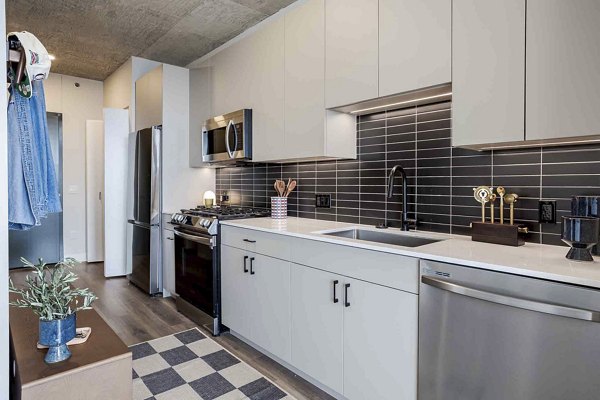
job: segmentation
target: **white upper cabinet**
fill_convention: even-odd
[[[525,137],[524,77],[525,65],[525,0],[454,0],[452,16],[452,88],[453,94],[452,133],[454,146],[467,146],[498,142],[523,141]]]
[[[379,97],[396,94],[450,82],[451,78],[451,0],[379,0]]]
[[[237,43],[217,53],[211,60],[212,78],[212,110],[215,115],[221,115],[243,108],[242,104],[244,100],[240,92],[239,88],[243,74],[239,70],[245,66],[235,62],[236,58],[236,54],[241,47]]]
[[[266,24],[259,30],[217,53],[210,60],[212,71],[212,108],[215,116],[246,108],[252,109],[253,127],[252,137],[253,161],[265,161],[274,160],[283,149],[284,125],[284,19],[280,18]]]
[[[325,106],[325,0],[310,0],[295,8],[285,15],[285,105],[284,118],[285,126],[284,145],[280,148],[272,148],[271,160],[322,158],[356,158],[355,140],[356,136],[355,116],[326,111]]]
[[[326,83],[326,108],[332,108],[378,97],[378,0],[328,0],[325,2],[326,30],[326,65],[325,69]]]
[[[243,96],[246,100],[242,108],[252,108],[253,128],[252,135],[253,161],[268,161],[276,159],[276,155],[281,154],[284,144],[284,19],[280,18],[270,22],[247,38],[238,43],[243,51],[236,53],[235,65],[243,67],[237,73],[241,82],[238,89],[228,94],[233,97],[239,96],[237,91],[241,91]]]
[[[309,157],[325,153],[325,142],[323,138],[325,134],[325,96],[324,92],[325,72],[325,21],[324,0],[309,0],[308,2],[295,8],[285,16],[285,153],[285,158],[296,158]],[[283,158],[280,153],[278,158]]]
[[[600,62],[600,51],[598,47],[598,38],[600,38],[600,3],[596,0],[527,0],[527,58],[526,81],[526,129],[527,139],[549,139],[600,134],[600,81],[598,69]]]

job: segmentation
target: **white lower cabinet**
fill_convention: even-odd
[[[254,238],[257,246],[240,248],[225,244],[221,244],[221,261],[222,311],[223,323],[237,333],[348,400],[417,400],[418,320],[418,260],[320,242],[318,247],[309,247],[307,241],[281,235],[261,236],[246,229],[227,226],[223,231],[223,242],[245,247],[243,238]],[[345,260],[345,269],[338,263],[339,259]],[[393,264],[396,268],[396,275],[388,267]],[[282,250],[274,251],[277,241]],[[275,257],[264,255],[260,251],[266,251]],[[281,259],[288,254],[292,254],[290,259]]]
[[[290,362],[291,343],[290,322],[290,262],[227,246],[222,244],[221,254],[222,319],[225,325],[274,355],[285,361]]]
[[[343,394],[350,400],[365,399],[393,400],[417,399],[418,296],[413,294],[354,279],[344,278],[344,285],[351,285],[345,289],[348,296],[343,298],[344,306],[343,342],[344,388]]]
[[[290,314],[290,262],[258,254],[254,254],[249,278],[252,282],[251,287],[252,292],[249,299],[252,305],[250,311],[253,332],[252,340],[257,344],[283,360],[289,362],[291,349]]]
[[[391,399],[397,400],[416,399],[417,395],[418,295],[296,264],[292,264],[291,282],[292,342],[292,365],[350,400]]]
[[[227,246],[221,246],[221,283],[222,323],[232,330],[249,338],[252,334],[251,329],[250,311],[251,305],[249,300],[252,294],[251,281],[247,271],[250,257],[248,252],[235,248]]]
[[[292,352],[292,365],[318,381],[339,393],[343,392],[343,311],[341,296],[341,276],[296,264],[292,264],[291,270]],[[334,298],[334,285],[336,294]]]

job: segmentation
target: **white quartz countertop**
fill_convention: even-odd
[[[600,261],[597,257],[594,262],[573,262],[565,258],[568,248],[564,247],[527,243],[523,246],[517,247],[475,242],[467,236],[449,235],[418,231],[402,232],[396,229],[387,229],[386,232],[436,239],[441,239],[441,241],[412,248],[325,235],[324,232],[346,229],[354,227],[380,231],[372,226],[289,217],[283,221],[270,218],[260,218],[224,221],[222,225],[227,225],[296,237],[327,242],[414,257],[429,260],[463,265],[471,267],[510,273],[591,287],[600,288]]]

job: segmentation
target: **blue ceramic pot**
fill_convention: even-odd
[[[54,363],[66,360],[72,355],[66,344],[76,336],[76,314],[74,313],[63,319],[52,320],[48,321],[40,319],[39,322],[39,343],[49,348],[45,358],[45,363]]]

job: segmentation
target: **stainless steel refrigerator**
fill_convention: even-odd
[[[130,160],[128,222],[128,253],[131,273],[129,275],[129,281],[152,296],[162,292],[161,222],[162,208],[162,198],[161,194],[162,186],[162,126],[158,125],[135,132],[130,134]]]

